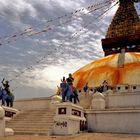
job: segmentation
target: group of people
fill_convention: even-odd
[[[5,81],[5,79],[3,79],[1,83],[2,83],[2,86],[0,88],[0,100],[2,100],[2,105],[5,105],[6,102],[6,105],[12,107],[13,106],[14,96],[11,92],[10,89],[9,81]]]
[[[89,92],[90,90],[94,93],[98,91],[98,92],[102,93],[107,91],[110,87],[108,84],[108,83],[105,79],[102,84],[103,85],[98,86],[100,87],[95,87],[94,89],[90,89],[88,85],[88,84],[87,82],[83,88],[83,90],[85,94],[85,97]]]
[[[64,102],[68,101],[73,102],[74,100],[75,105],[78,101],[79,103],[78,93],[79,91],[79,93],[82,92],[81,90],[77,91],[76,87],[73,86],[74,78],[73,79],[72,74],[69,74],[68,78],[63,77],[61,80],[60,86],[57,86],[58,90],[57,91],[57,95],[61,95],[62,97],[62,102]],[[91,90],[92,94],[93,94],[97,92],[98,92],[102,93],[107,91],[110,87],[108,84],[108,83],[105,79],[102,84],[103,85],[98,86],[100,87],[91,88],[93,89],[89,88],[88,83],[86,83],[84,87],[83,88],[83,89],[85,96],[89,94]]]
[[[75,105],[78,101],[79,103],[79,100],[77,90],[73,85],[74,79],[72,76],[71,72],[68,77],[68,78],[63,77],[63,79],[61,79],[60,88],[60,93],[62,96],[62,102],[71,101],[69,102],[74,102]]]

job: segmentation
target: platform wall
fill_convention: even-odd
[[[19,110],[30,110],[39,109],[50,108],[50,104],[51,98],[49,97],[46,97],[42,98],[34,98],[30,99],[18,100],[14,102],[14,108],[18,109]]]
[[[88,131],[95,132],[103,132],[120,133],[125,133],[136,134],[140,134],[140,109],[130,110],[132,109],[123,109],[121,110],[109,110],[103,111],[105,110],[100,111],[90,110],[86,110],[86,115],[88,127]]]

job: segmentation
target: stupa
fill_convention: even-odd
[[[74,84],[78,89],[82,89],[84,85],[88,82],[90,88],[91,87],[96,87],[101,85],[104,80],[106,80],[107,81],[109,85],[114,86],[121,84],[136,85],[140,85],[140,20],[137,12],[135,8],[134,3],[137,1],[133,0],[119,0],[119,7],[110,25],[106,34],[106,36],[102,41],[102,47],[105,55],[106,56],[102,58],[92,62],[83,67],[75,72],[74,72],[73,76],[75,80]]]
[[[14,130],[16,134],[36,134],[34,135],[43,134],[48,135],[52,134],[61,135],[72,135],[78,133],[80,133],[85,130],[91,132],[100,132],[119,133],[140,134],[140,66],[140,21],[134,6],[134,0],[119,0],[119,7],[108,29],[105,39],[102,39],[102,46],[105,53],[105,57],[92,62],[77,71],[73,74],[74,80],[74,84],[78,89],[82,89],[84,85],[88,82],[89,86],[92,87],[100,86],[105,79],[108,83],[108,84],[115,87],[115,91],[110,89],[102,93],[97,92],[93,94],[89,94],[89,96],[80,94],[82,98],[81,97],[80,101],[78,105],[68,102],[61,103],[60,97],[54,96],[52,97],[23,100],[16,101],[14,105],[18,109],[23,111],[13,118],[13,121],[6,125],[10,126]],[[4,124],[2,129],[4,131]],[[23,116],[25,117],[23,122]]]

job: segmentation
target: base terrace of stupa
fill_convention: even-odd
[[[91,132],[104,132],[119,133],[136,134],[140,134],[140,65],[140,24],[138,15],[134,6],[135,0],[119,0],[119,7],[108,29],[106,36],[102,41],[102,46],[105,53],[105,57],[92,62],[73,73],[74,81],[74,86],[80,91],[88,81],[89,87],[96,87],[100,86],[103,81],[106,80],[111,88],[105,92],[101,93],[97,92],[93,94],[85,95],[82,91],[79,95],[80,102],[76,105],[70,102],[61,103],[61,97],[56,95],[50,97],[42,98],[37,98],[21,100],[14,101],[14,108],[0,107],[0,136],[10,135],[17,134],[28,134],[51,135],[70,135],[80,133],[84,131]]]
[[[104,132],[119,133],[136,134],[140,134],[140,119],[139,121],[140,113],[140,86],[136,85],[135,86],[121,85],[117,85],[115,91],[109,90],[105,93],[101,93],[97,92],[94,94],[87,95],[80,93],[79,97],[80,99],[80,103],[76,105],[72,103],[68,102],[61,103],[61,98],[56,95],[51,97],[45,98],[36,98],[32,99],[20,100],[15,101],[14,106],[17,110],[13,110],[6,107],[3,108],[7,112],[13,112],[14,116],[12,119],[7,119],[11,117],[7,117],[3,119],[1,119],[5,116],[0,117],[0,123],[4,121],[1,121],[6,119],[5,128],[12,128],[4,132],[5,131],[0,124],[0,129],[3,130],[3,134],[1,135],[26,134],[50,135],[70,135],[83,132],[80,127],[81,121],[86,123],[87,128],[83,131],[92,132]]]

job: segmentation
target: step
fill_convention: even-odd
[[[51,129],[41,130],[42,129],[30,130],[26,130],[22,129],[24,130],[14,130],[15,134],[17,132],[24,132],[29,133],[27,132],[32,133],[30,132],[37,133],[48,133],[46,132],[51,131]]]
[[[31,135],[33,134],[37,135],[35,134],[44,135],[48,135],[49,131],[50,133],[53,127],[54,121],[55,112],[47,110],[29,110],[31,111],[27,111],[21,112],[17,115],[11,120],[7,122],[6,123],[6,127],[9,127],[13,129],[15,134],[23,134],[21,135],[25,134]]]
[[[16,116],[12,119],[19,118],[23,118],[36,117],[51,117],[55,115],[56,114],[47,114],[49,115],[45,114],[42,114],[38,115],[40,114],[36,115],[28,114],[29,115],[25,114],[23,115],[21,114],[20,116],[20,114]]]
[[[6,121],[7,124],[12,123],[20,123],[21,122],[26,123],[24,122],[31,123],[29,122],[36,123],[42,123],[40,122],[45,123],[50,122],[54,122],[54,120],[52,119],[41,119],[35,120],[37,119],[31,120],[22,120],[18,119],[20,120],[15,120],[7,122]]]
[[[33,117],[38,118],[40,117],[45,118],[51,118],[55,115],[44,115],[40,116],[42,115],[35,116],[30,115],[26,116],[22,116],[14,117],[13,120],[16,119],[33,119]]]
[[[13,129],[15,133],[16,132],[20,132],[18,131],[27,132],[33,132],[37,133],[42,132],[47,132],[52,130],[52,128],[48,128],[46,129]]]
[[[50,131],[52,130],[50,130],[43,132],[44,131],[40,132],[36,132],[22,131],[17,131],[13,133],[16,135],[50,135]]]
[[[45,125],[44,127],[43,125],[41,126],[11,126],[11,128],[16,129],[26,129],[24,130],[29,129],[46,129],[54,127],[53,126],[53,124],[47,126]]]
[[[50,125],[54,123],[54,121],[45,121],[35,122],[23,121],[25,122],[21,121],[19,122],[12,122],[6,123],[6,127],[7,126],[11,125],[9,126],[14,125],[39,125],[44,124],[42,125],[46,124],[44,125]]]
[[[31,125],[34,124],[51,124],[55,122],[53,120],[49,121],[48,120],[44,121],[30,121],[24,120],[26,121],[13,122],[6,122],[6,125],[11,125],[18,124],[16,125],[23,124]]]
[[[54,114],[50,114],[52,113],[46,114],[47,113],[42,114],[44,113],[32,114],[27,113],[25,114],[19,114],[15,117],[22,116],[27,116],[25,115],[30,116],[28,115],[35,116],[47,116],[45,115],[49,116],[56,115]]]
[[[42,113],[45,114],[55,114],[55,112],[47,111],[38,111],[34,112],[30,111],[31,112],[20,112],[20,114],[38,114]]]
[[[36,118],[36,119],[41,117],[42,118],[51,118],[55,116],[56,115],[46,116],[48,115],[42,116],[34,116],[28,115],[30,116],[19,117],[21,116],[15,117],[11,120],[13,120],[18,119],[16,120],[21,119],[32,119]]]
[[[53,125],[53,123],[52,123],[48,125],[39,124],[41,125],[35,125],[37,124],[31,125],[16,125],[18,124],[14,125],[8,125],[8,127],[15,128],[46,128],[54,126]]]
[[[26,114],[19,114],[15,117],[22,116],[27,116],[25,115],[30,116],[28,115],[35,116],[47,116],[45,115],[50,116],[54,115],[56,114],[48,113],[49,114],[45,113],[44,114],[42,113],[34,114],[28,113],[24,113]]]
[[[23,117],[28,116],[26,117],[31,116],[54,116],[56,114],[48,113],[49,114],[45,113],[44,114],[42,113],[34,114],[26,113],[24,114],[19,114],[14,117],[14,118],[17,117]]]
[[[48,117],[50,118],[44,117],[46,118],[39,117],[41,118],[37,118],[31,119],[33,118],[27,119],[28,118],[23,119],[19,119],[21,118],[10,120],[13,122],[24,121],[28,121],[28,122],[32,121],[36,122],[37,121],[47,121],[45,120],[49,121],[48,120],[52,121],[54,117],[55,116],[51,117],[52,118]]]
[[[36,130],[45,130],[52,129],[53,125],[52,126],[40,127],[9,127],[12,128],[14,130],[33,130],[31,131]]]
[[[21,111],[18,113],[38,113],[42,112],[47,113],[55,113],[55,111],[43,110],[33,110],[35,111],[29,110],[31,111]]]
[[[7,125],[6,123],[6,126],[17,127],[22,127],[20,126],[25,127],[35,127],[35,126],[39,127],[43,127],[43,125],[48,126],[50,126],[54,124],[53,121],[52,123],[40,124],[42,123],[37,124],[33,123],[28,125],[28,124],[21,123],[19,124],[9,124]]]
[[[15,131],[13,132],[20,131],[32,131],[36,132],[34,131],[39,132],[45,131],[52,130],[52,127],[48,127],[46,128],[27,128],[29,129],[25,128],[11,128]]]

